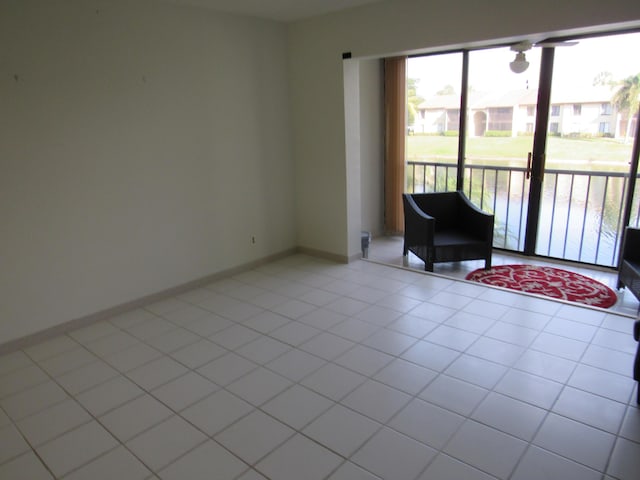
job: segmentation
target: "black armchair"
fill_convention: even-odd
[[[415,194],[403,194],[405,226],[403,256],[410,251],[425,262],[425,270],[432,272],[434,263],[482,259],[485,259],[485,269],[491,269],[491,261],[494,221],[494,216],[486,213],[474,206],[461,191]]]

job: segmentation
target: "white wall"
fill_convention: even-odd
[[[471,0],[394,0],[288,25],[143,0],[3,0],[0,4],[0,318],[0,344],[14,339],[300,245],[344,257],[359,253],[359,230],[369,215],[357,214],[357,201],[347,193],[359,166],[346,161],[343,52],[351,51],[356,62],[395,53],[487,42],[539,32],[579,31],[589,26],[640,21],[640,3],[634,0],[542,0],[532,3],[499,0],[481,4]],[[361,93],[359,103],[360,146],[352,150],[367,160],[381,154],[381,146],[368,143],[379,128],[365,116],[364,98],[368,98],[364,63],[359,73]],[[362,199],[372,196],[362,187]]]
[[[462,47],[524,38],[530,34],[547,33],[549,37],[562,33],[589,31],[621,26],[640,25],[640,3],[636,0],[613,0],[607,3],[596,0],[541,0],[534,2],[515,2],[511,0],[498,0],[480,3],[474,0],[398,0],[384,2],[295,23],[290,26],[289,37],[294,134],[293,143],[296,166],[297,224],[298,242],[301,246],[345,256],[356,255],[360,247],[354,234],[360,227],[360,220],[349,222],[346,213],[348,209],[348,186],[346,182],[345,123],[342,74],[342,52],[352,52],[354,59],[430,50],[436,51],[445,47]]]
[[[361,197],[361,229],[378,236],[383,233],[384,213],[384,179],[383,175],[384,155],[384,96],[383,63],[378,59],[364,59],[359,61],[360,71],[360,149],[361,181],[360,185]]]
[[[345,173],[347,188],[347,223],[355,227],[347,232],[350,234],[349,243],[359,242],[361,225],[361,193],[360,189],[361,183],[361,135],[360,112],[360,69],[358,61],[346,60],[343,63],[345,126],[345,153],[347,160],[345,164]]]
[[[287,30],[284,24],[146,1],[108,0],[3,0],[0,4],[0,256],[0,345],[14,339],[295,247],[294,172],[291,147],[287,67]]]

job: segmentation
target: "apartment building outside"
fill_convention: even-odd
[[[613,93],[609,87],[599,87],[586,90],[578,90],[552,92],[550,116],[548,127],[551,134],[559,136],[625,138],[628,131],[628,115],[618,110],[612,101]],[[490,136],[513,136],[533,134],[535,123],[537,96],[537,89],[507,91],[498,93],[469,92],[468,134],[473,137]],[[435,134],[444,135],[458,131],[460,112],[460,96],[455,94],[434,96],[419,104],[412,133]],[[634,116],[631,127],[637,121]]]

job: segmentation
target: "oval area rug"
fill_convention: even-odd
[[[468,274],[465,279],[489,285],[542,295],[554,298],[607,309],[616,303],[617,297],[614,291],[607,286],[586,276],[553,267],[518,264],[496,266],[489,270],[479,269]]]

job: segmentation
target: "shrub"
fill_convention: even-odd
[[[563,135],[563,138],[572,139],[590,139],[594,138],[594,135],[590,133],[571,132],[567,134]]]
[[[486,130],[484,134],[485,137],[511,137],[512,133],[509,129],[509,131],[497,130]]]

